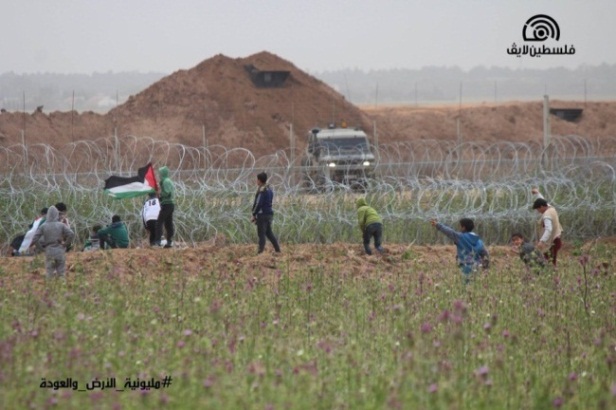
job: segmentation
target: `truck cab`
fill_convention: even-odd
[[[368,137],[365,132],[357,128],[338,127],[332,125],[326,129],[314,128],[308,132],[308,142],[303,164],[305,168],[305,181],[319,189],[338,184],[356,188],[364,187],[368,179],[373,177],[375,165],[375,157],[370,148]]]

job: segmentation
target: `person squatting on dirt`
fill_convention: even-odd
[[[59,221],[59,214],[58,210],[54,205],[48,208],[45,223],[40,226],[34,236],[32,242],[32,247],[39,241],[45,252],[47,277],[51,278],[55,276],[64,277],[65,273],[66,252],[66,248],[70,246],[75,236],[74,232],[65,224]]]
[[[145,229],[149,234],[149,242],[150,246],[156,245],[156,230],[157,222],[161,207],[158,199],[155,193],[150,193],[148,199],[144,203],[142,210],[142,221]]]
[[[547,260],[551,260],[555,267],[557,263],[557,255],[559,250],[562,246],[561,236],[563,232],[556,209],[552,206],[542,197],[540,197],[534,201],[532,208],[538,212],[541,216],[538,222],[538,226],[542,233],[540,238],[536,245],[537,249],[544,252],[544,255]]]
[[[263,253],[266,242],[266,238],[271,242],[274,248],[277,253],[282,252],[277,239],[272,230],[273,213],[273,200],[274,194],[270,186],[267,182],[268,175],[263,171],[257,175],[257,190],[252,209],[252,216],[251,221],[256,224],[258,237],[258,254]]]
[[[363,246],[367,255],[372,255],[372,252],[370,248],[370,244],[371,238],[374,238],[374,246],[377,251],[382,254],[384,250],[382,246],[382,239],[383,231],[382,218],[373,207],[369,206],[364,198],[360,198],[356,200],[358,224],[363,236]]]
[[[26,235],[22,233],[14,237],[11,242],[9,246],[9,249],[8,256],[19,256],[19,250],[22,243]]]
[[[156,246],[161,246],[163,224],[166,232],[166,243],[163,248],[171,248],[174,234],[173,214],[174,212],[174,185],[172,181],[169,177],[169,171],[168,167],[164,166],[159,168],[160,186],[159,196],[160,202],[160,210],[157,221],[156,228]]]
[[[117,248],[128,248],[130,243],[129,238],[128,231],[126,226],[119,215],[113,215],[111,224],[97,232],[97,235],[100,241],[101,247],[114,249]]]
[[[96,224],[92,227],[89,238],[86,240],[82,251],[94,251],[104,249],[104,243],[101,247],[101,242],[97,233],[104,228],[100,224]]]
[[[545,266],[545,259],[542,253],[538,250],[535,247],[531,242],[527,241],[525,237],[520,233],[514,233],[511,237],[512,251],[519,255],[520,258],[528,268],[535,270],[537,272]]]
[[[473,272],[477,271],[479,265],[485,269],[489,269],[489,254],[481,238],[473,231],[474,227],[474,220],[467,218],[463,218],[459,220],[460,227],[460,231],[455,231],[453,228],[438,222],[435,218],[430,221],[433,226],[453,241],[457,249],[457,255],[456,257],[458,265],[464,275],[465,283],[468,283]]]

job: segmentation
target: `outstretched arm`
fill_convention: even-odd
[[[461,233],[456,231],[452,228],[448,226],[438,222],[438,221],[434,219],[430,221],[432,222],[431,223],[435,228],[443,233],[457,244],[461,236]]]

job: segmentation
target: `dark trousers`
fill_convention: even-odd
[[[256,221],[258,237],[258,252],[262,253],[264,250],[266,242],[266,237],[271,242],[276,252],[280,252],[280,247],[278,242],[272,230],[272,225],[273,215],[257,215]]]
[[[382,223],[373,223],[365,227],[363,235],[363,241],[364,247],[366,254],[371,255],[370,244],[371,238],[374,237],[374,244],[377,251],[383,252],[382,243]]]
[[[156,225],[156,243],[160,244],[162,236],[163,224],[166,232],[166,238],[167,244],[171,244],[173,239],[174,231],[173,216],[174,208],[174,204],[161,204],[161,208]]]
[[[157,219],[151,219],[146,222],[145,230],[149,232],[149,240],[150,246],[156,244]]]
[[[98,235],[100,242],[101,248],[103,249],[107,249],[111,248],[112,249],[117,249],[118,247],[114,240],[111,236],[104,234],[102,235]]]
[[[549,261],[551,260],[554,266],[556,266],[557,262],[557,254],[559,250],[562,246],[562,242],[560,238],[555,238],[551,246],[548,251],[549,252],[544,253],[545,258]]]

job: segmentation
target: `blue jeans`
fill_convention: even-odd
[[[363,241],[364,247],[366,254],[371,255],[370,242],[372,237],[374,237],[374,246],[378,252],[383,252],[382,243],[382,223],[373,223],[365,227],[363,235]]]

